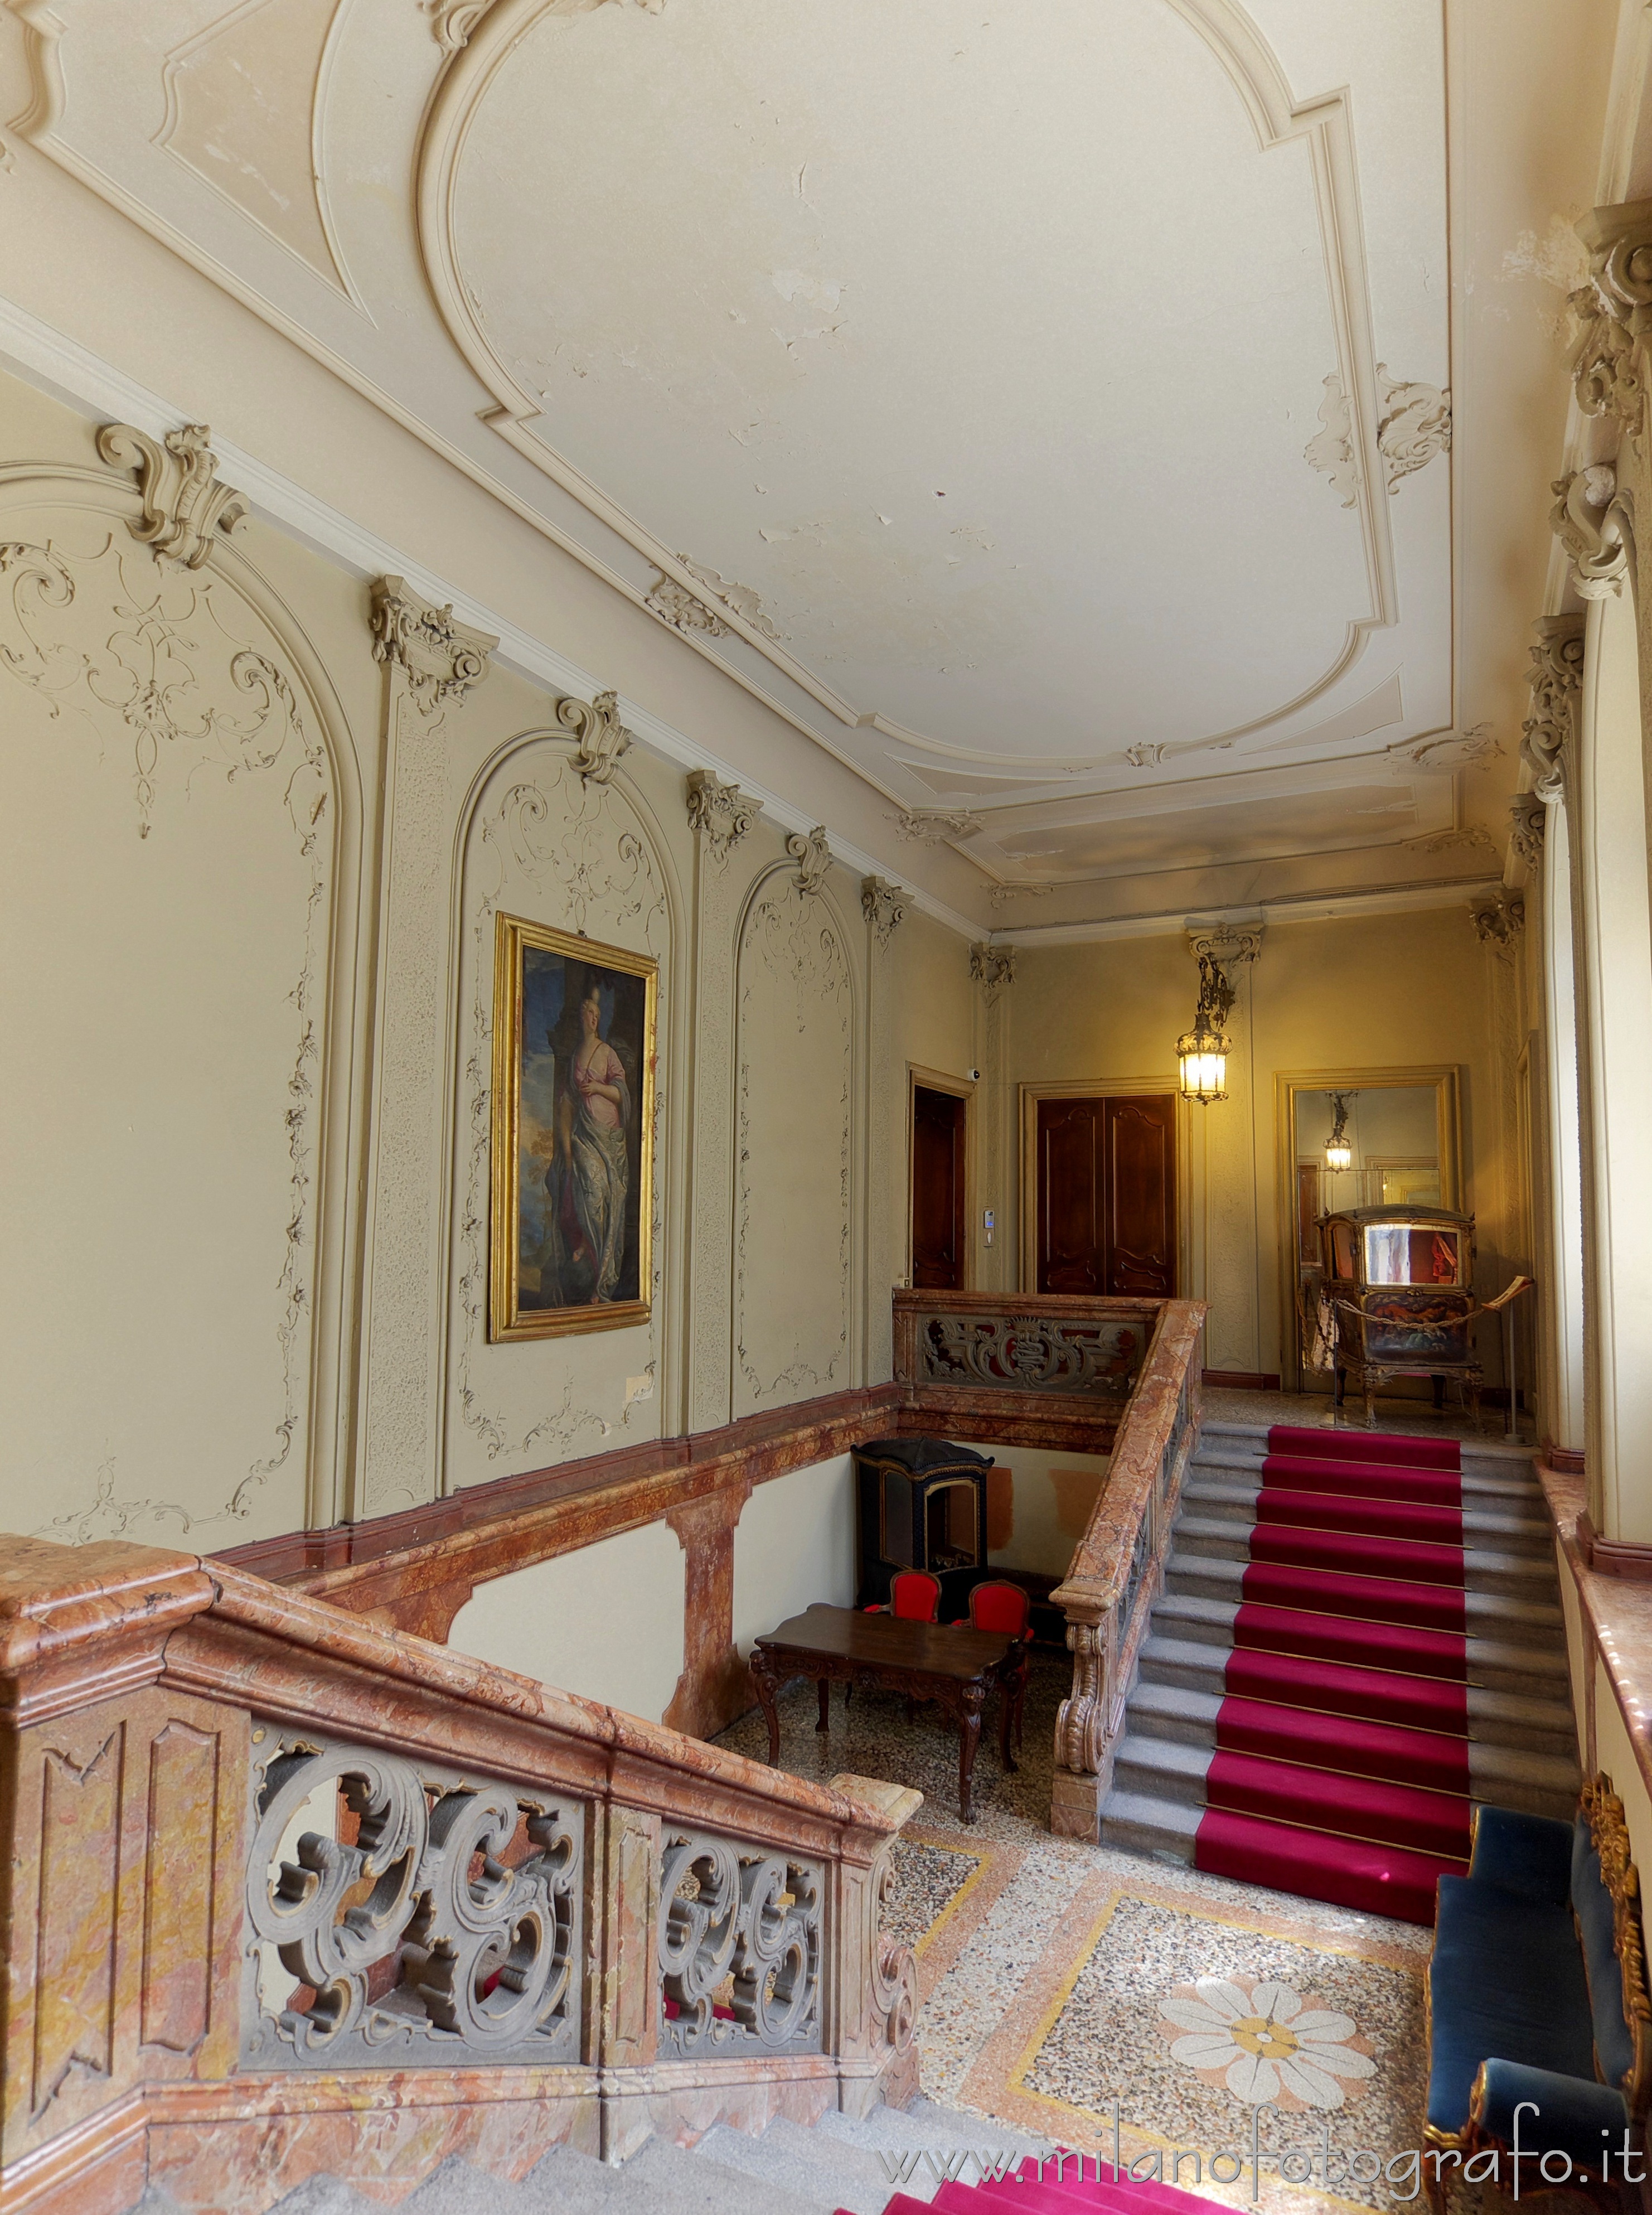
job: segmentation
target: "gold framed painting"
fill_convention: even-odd
[[[658,966],[654,959],[499,913],[496,918],[492,1115],[490,1341],[499,1341],[624,1327],[646,1322],[651,1312]]]

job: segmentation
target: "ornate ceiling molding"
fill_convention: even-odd
[[[1402,742],[1386,750],[1391,770],[1398,774],[1448,774],[1470,767],[1485,767],[1505,753],[1503,743],[1490,733],[1484,725],[1478,725],[1468,730],[1438,732]]]
[[[1376,365],[1380,408],[1377,438],[1388,494],[1395,494],[1402,480],[1451,448],[1452,415],[1449,390],[1419,382],[1394,379],[1380,362]],[[1338,374],[1327,375],[1319,417],[1323,427],[1304,448],[1304,459],[1330,477],[1334,488],[1343,494],[1343,506],[1355,507],[1364,482],[1355,446],[1350,402]]]
[[[786,854],[799,865],[794,881],[801,893],[809,897],[820,893],[833,858],[824,825],[816,825],[806,836],[798,831],[788,836],[786,844]]]
[[[620,721],[616,693],[610,690],[599,692],[590,704],[568,696],[557,703],[556,717],[562,727],[574,733],[578,742],[572,764],[584,782],[607,785],[611,780],[619,760],[632,743],[634,734]]]
[[[1536,623],[1527,679],[1532,709],[1522,726],[1521,757],[1533,776],[1533,788],[1539,800],[1549,803],[1562,798],[1575,756],[1575,739],[1584,660],[1584,618],[1579,614],[1543,617]]]
[[[218,531],[229,532],[247,512],[247,503],[239,493],[218,482],[207,425],[190,425],[167,433],[160,442],[129,425],[108,424],[99,429],[96,444],[100,457],[113,468],[133,470],[138,476],[143,514],[128,524],[132,535],[158,556],[192,569],[200,568],[211,555]]]
[[[978,835],[984,826],[979,818],[965,810],[906,810],[894,817],[897,838],[902,841],[935,844],[964,839]]]
[[[702,837],[719,866],[751,827],[761,810],[759,805],[743,798],[739,785],[723,782],[707,770],[690,770],[687,779],[687,808],[690,828]]]
[[[730,626],[679,582],[658,571],[655,583],[645,597],[644,604],[669,626],[682,633],[698,632],[713,638],[727,636]]]
[[[1448,395],[1432,386],[1394,381],[1376,360],[1349,95],[1344,89],[1297,102],[1281,64],[1239,0],[1166,0],[1208,47],[1233,83],[1263,152],[1299,138],[1308,143],[1337,361],[1333,375],[1346,402],[1348,466],[1355,474],[1372,613],[1349,619],[1340,649],[1319,680],[1258,717],[1175,749],[1180,754],[1229,743],[1294,715],[1333,690],[1360,660],[1371,635],[1399,621],[1396,561],[1386,501],[1367,496],[1364,488],[1395,482],[1443,448],[1449,437]],[[642,520],[610,498],[541,433],[547,420],[541,397],[525,390],[499,355],[462,270],[456,227],[459,171],[476,116],[501,68],[544,16],[566,9],[566,0],[496,0],[468,25],[462,46],[448,57],[422,133],[416,165],[419,245],[431,295],[453,343],[493,400],[478,419],[655,567],[660,585],[676,584],[692,598],[699,583],[719,602],[718,619],[847,727],[870,727],[899,742],[935,746],[938,741],[846,698],[789,651],[755,595],[674,555]],[[970,750],[972,763],[1021,766],[1022,758]],[[703,643],[719,634],[694,625]]]
[[[861,909],[879,947],[887,947],[894,931],[904,918],[908,897],[903,889],[875,874],[864,877],[861,890]]]
[[[1052,884],[1043,883],[1036,884],[1005,882],[993,885],[989,890],[989,897],[995,905],[1001,905],[1019,898],[1037,899],[1049,896],[1055,888]]]
[[[382,664],[396,663],[404,671],[412,696],[427,715],[451,699],[462,699],[467,690],[486,677],[498,638],[456,621],[452,605],[432,609],[407,591],[401,576],[384,576],[371,586],[371,623],[374,659]]]

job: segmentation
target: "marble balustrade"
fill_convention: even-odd
[[[468,1658],[218,1561],[116,1542],[73,1548],[9,1537],[0,1575],[6,1970],[0,2206],[5,2215],[117,2215],[154,2181],[193,2215],[260,2211],[318,2172],[395,2200],[453,2154],[501,2178],[522,2175],[557,2141],[618,2158],[652,2132],[690,2138],[720,2119],[746,2126],[905,2095],[915,2086],[914,1962],[881,1926],[895,1838],[920,1795],[847,1776],[821,1786]]]

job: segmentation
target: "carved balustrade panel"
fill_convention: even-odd
[[[980,1315],[939,1314],[920,1318],[917,1340],[921,1381],[1025,1391],[1106,1395],[1122,1401],[1129,1394],[1141,1365],[1146,1334],[1140,1323],[1111,1321],[1087,1322],[1030,1314],[983,1312]]]
[[[658,1953],[663,2000],[660,2044],[662,2058],[735,2057],[743,2052],[812,2052],[822,2051],[821,1973],[823,1871],[819,1862],[670,1825],[664,1834]]]
[[[243,2066],[442,2065],[466,2061],[543,2064],[578,2060],[583,1862],[586,1817],[584,1803],[315,1734],[267,1725],[254,1727],[242,2051]]]

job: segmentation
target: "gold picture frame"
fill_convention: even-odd
[[[497,1342],[628,1327],[647,1322],[652,1309],[658,964],[654,958],[499,913],[496,917],[493,1058],[489,1341]]]

